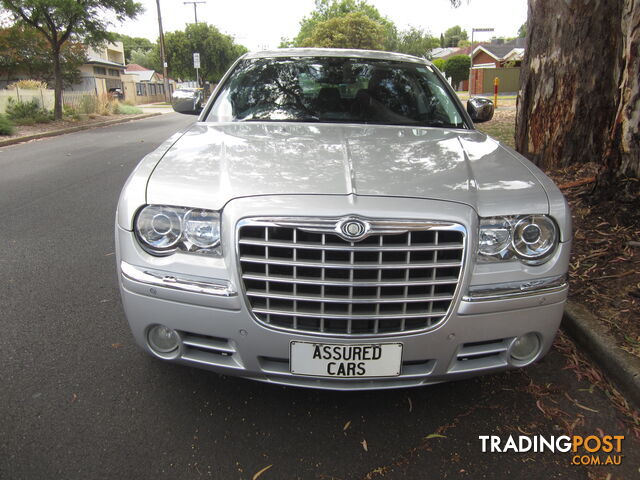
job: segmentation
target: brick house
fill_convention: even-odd
[[[523,59],[525,38],[518,38],[509,42],[478,45],[473,50],[471,57],[472,68],[471,75],[471,94],[489,93],[493,91],[493,81],[495,77],[500,78],[500,92],[517,92],[519,88],[519,82],[520,66]]]

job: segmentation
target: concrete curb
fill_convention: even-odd
[[[566,305],[562,325],[565,329],[586,352],[602,369],[606,377],[618,387],[625,397],[637,406],[640,406],[640,359],[619,348],[617,342],[596,317],[583,306],[570,301]]]
[[[163,114],[154,112],[153,113],[139,114],[139,115],[109,120],[102,122],[80,125],[72,127],[29,135],[4,140],[0,140],[0,147],[16,144],[38,139],[62,135],[90,129],[100,127],[108,126],[161,115]]]

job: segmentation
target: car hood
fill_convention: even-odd
[[[469,205],[482,216],[548,212],[549,206],[545,190],[527,165],[528,161],[507,149],[483,133],[473,130],[356,125],[275,123],[240,123],[224,124],[196,123],[168,149],[150,176],[147,187],[147,202],[151,204],[168,204],[219,210],[232,198],[276,194],[314,194],[386,196],[447,200]]]

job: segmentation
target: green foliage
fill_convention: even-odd
[[[384,43],[384,28],[379,24],[360,12],[354,12],[318,23],[315,28],[310,37],[307,38],[302,46],[313,47],[345,48],[379,50],[383,49]]]
[[[309,45],[310,39],[314,34],[315,29],[322,23],[335,18],[339,18],[354,13],[358,13],[362,14],[383,28],[383,42],[382,49],[387,50],[395,50],[397,43],[397,30],[394,24],[385,17],[381,15],[377,8],[371,5],[365,0],[315,0],[315,10],[307,17],[303,18],[300,24],[300,30],[297,36],[291,41],[283,39],[281,45],[301,47]],[[378,36],[377,29],[373,36]]]
[[[437,68],[442,72],[444,71],[446,60],[441,58],[439,58],[432,61],[433,65]]]
[[[0,71],[9,78],[21,75],[25,75],[32,79],[50,84],[54,79],[54,60],[49,42],[44,34],[36,29],[25,25],[17,24],[7,28],[0,28]],[[79,67],[86,62],[86,50],[79,42],[66,42],[60,49],[60,58],[63,84],[68,85],[77,81],[80,75]]]
[[[232,37],[221,33],[216,27],[203,23],[188,25],[184,31],[168,32],[165,37],[166,56],[171,75],[187,79],[195,79],[196,75],[193,66],[193,52],[200,53],[201,62],[200,75],[201,79],[216,83],[236,59],[247,51],[245,47],[235,43]]]
[[[465,55],[456,55],[447,59],[444,66],[444,71],[447,77],[450,77],[453,85],[456,85],[469,77],[469,71],[471,64],[469,56]]]
[[[431,50],[439,45],[439,41],[428,33],[420,29],[411,26],[408,30],[403,31],[398,34],[398,41],[396,51],[398,52],[426,58]]]
[[[153,47],[152,49],[146,52],[142,50],[132,50],[127,62],[140,65],[148,69],[159,71],[161,72],[162,68],[159,53],[159,48]]]
[[[458,47],[461,40],[468,40],[468,33],[459,26],[457,25],[450,28],[445,31],[443,37],[444,43],[444,47]]]
[[[4,115],[0,114],[0,135],[12,135],[14,132],[14,126],[10,120],[6,117]]]
[[[139,63],[132,60],[132,54],[134,50],[142,53],[147,53],[151,52],[156,44],[143,37],[132,37],[124,34],[114,33],[114,38],[119,41],[122,41],[125,58],[125,63]]]
[[[121,114],[140,114],[144,112],[139,108],[134,106],[128,105],[122,103],[118,103],[116,107],[116,113]]]
[[[519,28],[517,33],[517,37],[520,38],[525,38],[527,35],[527,24],[525,21]]]
[[[78,112],[74,107],[67,105],[63,105],[63,116],[66,117],[71,118],[75,120],[79,120],[81,118]]]
[[[20,101],[9,97],[6,109],[6,116],[17,125],[32,125],[36,123],[47,123],[53,120],[51,112],[41,108],[37,100],[33,99],[29,101]]]

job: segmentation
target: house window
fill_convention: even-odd
[[[158,86],[159,92],[159,94],[164,95],[165,91],[164,93],[164,86],[163,84],[159,84]]]
[[[106,75],[107,73],[105,68],[103,67],[98,67],[94,66],[93,69],[95,75]]]
[[[118,77],[119,75],[119,71],[115,69],[109,69],[109,75],[111,76]]]
[[[152,95],[156,95],[156,85],[154,84],[149,84],[149,95],[154,96]]]
[[[146,85],[142,83],[136,83],[136,95],[139,96],[146,96]]]

